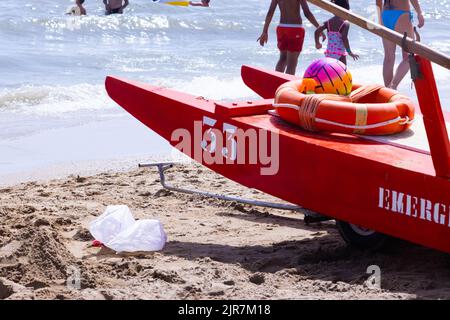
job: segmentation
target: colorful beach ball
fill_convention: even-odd
[[[352,76],[346,65],[340,61],[332,58],[320,58],[322,59],[315,60],[307,69],[304,74],[303,78],[313,78],[316,82],[316,86],[315,93],[323,93],[343,95],[349,95],[352,90]]]

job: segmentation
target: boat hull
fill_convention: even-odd
[[[254,188],[279,198],[330,217],[443,251],[450,252],[450,180],[436,176],[431,155],[349,135],[308,133],[297,128],[268,113],[271,108],[272,88],[293,78],[264,72],[251,80],[244,73],[252,71],[243,69],[243,79],[249,86],[268,100],[234,103],[220,103],[166,89],[110,77],[106,78],[106,88],[110,97],[137,119],[195,160],[220,174],[249,188]],[[247,134],[243,139],[236,139],[237,131]]]

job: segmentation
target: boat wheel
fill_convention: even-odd
[[[345,241],[349,245],[362,249],[376,250],[380,249],[385,246],[388,241],[390,237],[384,234],[352,224],[345,222],[336,220],[336,225],[341,236]]]

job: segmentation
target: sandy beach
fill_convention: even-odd
[[[0,191],[0,299],[417,299],[450,299],[450,257],[446,254],[401,241],[394,241],[388,248],[376,253],[359,251],[348,247],[340,237],[333,222],[305,225],[300,213],[255,207],[171,192],[161,188],[156,169],[137,169],[125,172],[105,172],[90,176],[75,176],[44,182],[30,182],[4,187]],[[107,205],[127,204],[137,218],[159,218],[168,234],[168,242],[162,251],[153,253],[117,254],[106,248],[92,247],[92,238],[88,230],[89,222],[104,211]],[[244,188],[198,165],[189,164],[170,169],[168,176],[177,185],[201,186],[205,190],[267,200],[272,198],[257,191]],[[378,265],[381,270],[381,288],[377,289],[364,282],[370,277],[366,272],[369,265]],[[74,267],[81,273],[81,290],[67,288],[66,281]]]

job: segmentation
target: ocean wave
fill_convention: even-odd
[[[146,32],[165,31],[173,33],[182,33],[200,31],[206,32],[223,31],[241,31],[247,29],[242,23],[233,21],[227,21],[223,19],[217,18],[206,19],[186,16],[182,17],[168,15],[154,14],[149,15],[125,15],[95,16],[95,15],[80,17],[63,16],[51,17],[34,17],[0,20],[0,33],[20,35],[28,34],[32,33],[36,34],[43,33],[64,34],[73,32],[85,36],[90,35],[97,36],[104,33],[121,35],[138,34],[142,32]]]
[[[108,97],[103,85],[79,84],[71,86],[24,86],[13,89],[6,89],[0,90],[0,110],[4,110],[21,113],[43,115],[54,115],[80,111],[85,112],[91,110],[102,110],[114,108],[117,105]],[[147,80],[140,80],[152,84],[169,88],[198,96],[202,96],[213,99],[220,100],[226,100],[255,97],[254,93],[249,89],[245,85],[240,78],[222,79],[217,77],[207,76],[194,77],[190,80],[171,79]]]
[[[158,84],[159,85],[170,88],[197,96],[202,96],[209,99],[222,100],[243,99],[256,97],[256,95],[245,85],[240,77],[236,77],[227,79],[211,76],[198,76],[189,81],[179,80],[160,80]]]
[[[0,110],[5,110],[30,114],[49,115],[61,114],[78,111],[110,108],[114,105],[107,95],[102,85],[79,84],[71,86],[23,86],[19,88],[0,90]]]

